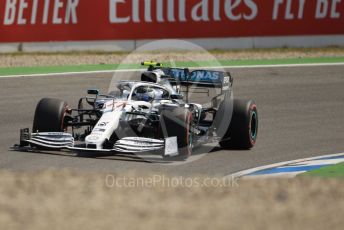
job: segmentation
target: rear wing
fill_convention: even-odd
[[[221,90],[221,94],[213,98],[210,107],[217,107],[223,95],[230,92],[232,88],[233,83],[233,79],[229,72],[225,72],[208,70],[196,70],[189,72],[189,69],[171,68],[158,68],[164,71],[166,77],[171,84],[181,85],[182,86],[186,86],[186,97],[185,99],[188,104],[189,100],[189,88],[197,87],[192,92],[193,94],[198,93],[205,93],[209,95],[209,88],[216,88]]]
[[[158,70],[164,74],[162,76],[160,73],[160,80],[164,79],[168,81],[171,85],[184,86],[186,87],[186,102],[188,102],[189,88],[197,87],[191,92],[196,93],[205,93],[209,95],[209,88],[217,88],[221,90],[220,94],[212,99],[212,104],[214,105],[218,104],[217,101],[221,99],[225,94],[231,92],[233,83],[233,79],[230,73],[228,72],[212,70],[204,70],[200,69],[191,71],[187,68],[182,68],[164,67],[161,63],[153,62],[142,62],[141,64],[148,67],[147,72],[143,74],[143,78],[141,75],[141,79],[155,82],[159,81],[157,76],[154,71]]]
[[[178,82],[182,85],[188,85],[204,87],[217,88],[229,87],[233,80],[230,74],[231,73],[218,71],[208,70],[199,70],[189,71],[189,69],[170,68],[166,68],[165,72],[164,70],[163,70],[166,75],[170,77],[177,82]]]
[[[181,68],[163,67],[163,65],[159,63],[153,62],[143,62],[142,65],[148,65],[148,71],[160,70],[164,72],[163,78],[169,80],[170,83],[173,84],[188,86],[193,86],[215,88],[220,88],[223,90],[229,90],[231,85],[232,85],[233,81],[231,74],[228,72],[209,70],[195,70],[191,71],[187,68]]]

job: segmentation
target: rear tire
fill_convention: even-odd
[[[230,148],[245,149],[251,149],[256,143],[258,131],[258,113],[256,104],[251,100],[243,100],[233,99],[233,113],[231,122],[227,131],[224,136],[220,142],[220,146],[226,149]]]
[[[175,161],[180,160],[186,160],[192,153],[193,142],[193,138],[191,130],[192,122],[192,114],[187,108],[181,107],[166,108],[162,111],[160,124],[162,125],[161,130],[164,136],[170,137],[177,136],[177,141],[179,154],[178,156],[170,157],[168,156],[164,157],[164,160],[171,160]]]
[[[64,132],[66,128],[64,122],[64,118],[66,114],[67,108],[67,103],[59,99],[49,98],[42,98],[37,105],[34,117],[33,128],[33,133],[40,132]]]

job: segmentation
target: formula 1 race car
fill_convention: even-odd
[[[77,109],[70,108],[66,102],[60,99],[48,98],[41,99],[37,105],[34,117],[32,134],[28,128],[21,130],[20,141],[20,146],[32,149],[59,150],[64,149],[79,152],[98,152],[125,153],[152,152],[160,154],[166,159],[184,160],[191,155],[194,148],[208,142],[217,143],[224,149],[232,148],[249,149],[255,145],[258,131],[258,116],[256,104],[250,100],[240,100],[232,98],[232,92],[233,80],[229,72],[206,70],[190,70],[186,68],[179,68],[163,67],[160,63],[150,62],[144,62],[143,65],[148,66],[148,70],[141,73],[141,81],[118,81],[111,92],[105,95],[100,94],[98,89],[88,89],[88,96],[84,97],[79,100]],[[219,91],[211,100],[204,104],[190,102],[191,89],[205,89],[204,93],[209,93],[208,89],[214,89]]]

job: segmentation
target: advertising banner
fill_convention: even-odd
[[[272,36],[317,35],[333,35],[344,34],[344,0],[0,0],[0,42],[32,42],[65,41],[123,40],[156,39],[172,38],[214,38]]]

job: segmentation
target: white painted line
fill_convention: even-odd
[[[231,66],[227,66],[213,67],[215,66],[209,67],[198,67],[198,68],[217,69],[222,68],[227,69],[234,68],[232,69],[251,68],[270,68],[293,67],[300,67],[319,66],[340,66],[344,65],[344,62],[340,62],[336,63],[317,63],[299,64],[280,64],[272,65],[274,64],[268,65],[245,65]],[[189,69],[193,69],[195,68],[191,68]]]
[[[306,161],[311,161],[323,158],[342,156],[344,155],[344,153],[337,153],[339,154],[326,155],[314,157],[300,159],[283,162],[262,166],[249,169],[237,172],[236,173],[225,176],[225,178],[230,178],[241,177],[255,172],[267,169],[273,168],[280,167],[285,165],[294,164]]]
[[[227,66],[219,66],[197,67],[190,67],[190,69],[197,69],[201,68],[208,69],[233,69],[254,68],[277,68],[300,67],[321,66],[340,66],[344,65],[344,61],[340,63],[320,63],[298,64],[287,64],[265,65],[249,65]],[[91,71],[69,72],[58,73],[36,74],[9,75],[1,76],[0,75],[0,79],[3,78],[9,78],[28,77],[32,77],[53,76],[76,75],[91,74],[112,73],[121,72],[125,72],[142,71],[146,69],[117,69],[115,70],[109,70]]]
[[[0,76],[0,80],[2,78],[10,78],[29,77],[33,77],[58,76],[71,75],[75,75],[94,74],[108,73],[123,72],[128,72],[141,71],[146,69],[120,69],[118,70],[107,70],[93,71],[89,71],[71,72],[51,73],[43,74],[36,74],[18,75],[10,75]]]
[[[305,165],[320,165],[337,164],[343,162],[343,159],[333,159],[329,160],[325,160],[327,161],[319,160],[311,160],[307,161],[307,164]],[[299,167],[305,164],[302,163],[304,162],[300,162],[286,166],[291,168],[294,167]]]

